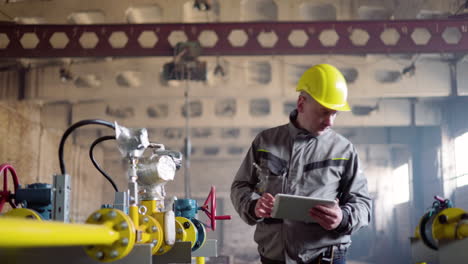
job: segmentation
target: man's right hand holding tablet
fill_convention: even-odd
[[[275,197],[273,196],[269,193],[264,193],[261,197],[257,202],[255,208],[255,213],[256,217],[261,218],[267,218],[271,217],[271,213],[274,205]]]

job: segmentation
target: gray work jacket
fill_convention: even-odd
[[[336,245],[347,248],[351,244],[350,234],[368,224],[370,220],[371,202],[368,192],[366,179],[359,167],[358,155],[352,143],[331,129],[316,137],[304,130],[296,128],[292,121],[298,116],[295,110],[290,114],[290,123],[263,131],[256,137],[237,173],[231,187],[231,200],[236,210],[244,221],[251,225],[256,225],[254,238],[258,245],[259,254],[269,259],[284,261],[286,252],[291,259],[306,261],[316,257],[325,250],[327,246]],[[344,220],[334,231],[327,231],[317,224],[288,220],[273,219],[269,218],[259,219],[254,215],[254,207],[262,192],[268,192],[272,194],[283,193],[327,199],[339,198]],[[252,166],[255,162],[259,167]]]

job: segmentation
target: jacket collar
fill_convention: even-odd
[[[288,129],[290,134],[292,138],[296,138],[298,136],[305,137],[309,137],[318,139],[328,134],[332,129],[330,128],[325,131],[325,132],[318,136],[313,136],[311,133],[304,129],[297,127],[297,119],[298,113],[297,109],[295,109],[290,113],[289,118]]]

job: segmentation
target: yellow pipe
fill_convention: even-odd
[[[133,205],[129,207],[129,215],[131,219],[135,226],[138,226],[139,224],[139,213],[138,206],[134,205]]]
[[[196,264],[205,264],[205,257],[196,257]]]
[[[120,238],[119,233],[113,230],[111,226],[90,224],[68,224],[60,222],[48,221],[25,220],[16,218],[6,217],[0,217],[0,247],[28,247],[51,246],[93,245],[110,245]]]

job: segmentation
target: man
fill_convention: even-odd
[[[290,115],[290,120],[288,124],[262,131],[255,139],[235,177],[231,187],[231,199],[235,208],[243,220],[256,227],[254,238],[257,243],[262,264],[299,263],[345,263],[345,253],[351,242],[350,235],[370,222],[371,201],[367,188],[367,180],[360,171],[358,155],[352,143],[331,129],[337,112],[350,110],[347,100],[347,87],[344,77],[334,66],[321,64],[308,69],[299,80],[296,90],[300,92],[297,101],[297,108]],[[316,206],[308,212],[314,223],[270,218],[276,193],[282,193],[326,199],[336,199],[337,205],[328,207],[321,205]]]

